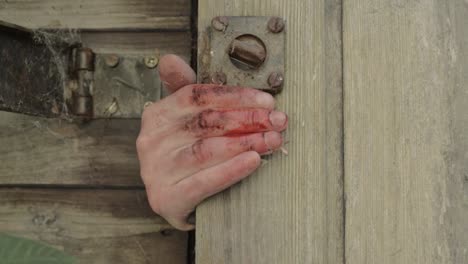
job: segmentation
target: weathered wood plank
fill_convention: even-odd
[[[148,206],[144,190],[104,190],[30,189],[7,189],[0,189],[0,232],[28,238],[44,242],[77,257],[80,263],[186,263],[186,253],[187,233],[174,230],[160,217],[154,214]]]
[[[144,0],[101,0],[97,1],[91,0],[82,0],[78,1],[70,0],[10,0],[0,2],[0,19],[9,22],[32,28],[75,28],[89,30],[101,30],[105,29],[112,30],[146,29],[151,30],[190,30],[190,20],[191,0],[156,0],[152,1]]]
[[[91,48],[97,53],[112,53],[135,54],[152,54],[157,49],[161,55],[168,54],[177,54],[189,62],[191,54],[191,36],[190,32],[84,32],[80,34],[83,45]]]
[[[231,189],[208,200],[197,208],[196,255],[198,263],[343,263],[342,196],[342,148],[341,60],[341,44],[340,1],[305,0],[295,1],[199,0],[199,7],[199,51],[204,50],[204,31],[215,15],[277,15],[285,17],[287,21],[286,77],[284,91],[278,98],[278,108],[284,110],[289,114],[290,126],[285,136],[291,142],[287,145],[289,156],[274,154],[258,172]]]
[[[139,132],[140,120],[97,120],[84,124],[71,123],[65,120],[41,118],[5,112],[0,112],[0,184],[50,184],[87,185],[142,186],[139,174],[139,168],[135,145],[136,138]]]
[[[468,4],[465,0],[443,1],[384,1],[357,0],[344,2],[344,34],[345,152],[346,232],[346,264],[379,263],[383,264],[398,263],[468,263],[468,109]]]
[[[139,129],[139,120],[97,120],[87,124],[80,125],[70,123],[64,120],[57,120],[24,116],[4,112],[0,112],[0,161],[0,184],[58,184],[134,186],[142,184],[139,175],[139,168],[135,148],[135,142]],[[153,52],[157,48],[161,55],[171,53],[178,54],[186,60],[190,60],[191,47],[190,34],[183,32],[169,32],[165,33],[149,32],[140,32],[136,33],[126,32],[115,33],[103,32],[84,32],[81,37],[85,45],[92,48],[95,52],[104,53],[144,54]]]

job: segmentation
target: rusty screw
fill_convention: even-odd
[[[149,57],[145,57],[144,62],[148,69],[149,68],[151,69],[154,68],[158,65],[159,59],[155,56],[147,56]]]
[[[226,84],[227,80],[227,77],[225,73],[221,72],[214,72],[211,77],[211,81],[213,84],[217,84],[222,85]]]
[[[112,68],[116,67],[119,63],[120,59],[117,55],[114,54],[110,54],[105,57],[105,62],[108,67]]]
[[[224,16],[219,16],[212,19],[211,24],[214,29],[218,31],[225,31],[229,24],[228,18]]]
[[[268,24],[268,28],[270,32],[275,33],[279,33],[283,31],[285,26],[285,23],[283,19],[279,17],[273,17],[269,20]]]
[[[268,79],[268,83],[271,89],[272,88],[277,89],[281,87],[283,83],[284,79],[284,77],[282,73],[274,72],[270,74]]]

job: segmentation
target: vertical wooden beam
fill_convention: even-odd
[[[196,263],[343,263],[342,167],[341,37],[341,1],[307,0],[290,1],[286,0],[260,0],[256,1],[240,0],[199,0],[199,31],[202,35],[213,17],[218,15],[265,16],[275,15],[284,17],[287,21],[286,75],[284,91],[278,98],[278,108],[287,112],[290,118],[290,127],[285,136],[289,141],[287,148],[290,152],[288,156],[277,153],[267,159],[265,164],[258,172],[231,189],[210,199],[197,209]],[[203,50],[204,38],[199,38],[199,50]]]
[[[468,91],[468,4],[465,0],[442,1],[414,1],[359,0],[344,2],[344,36],[345,160],[346,225],[346,263],[351,264],[379,263],[383,264],[398,263],[468,263]]]

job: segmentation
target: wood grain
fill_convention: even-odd
[[[187,233],[175,231],[161,218],[153,213],[147,204],[139,173],[135,144],[141,120],[97,120],[87,123],[71,123],[65,120],[40,118],[4,112],[0,112],[0,231],[45,242],[78,257],[81,263],[186,263]],[[100,53],[150,54],[158,50],[160,54],[176,53],[189,62],[191,51],[190,19],[191,9],[191,0],[99,0],[10,0],[0,2],[0,19],[31,28],[64,29],[80,29],[69,31],[74,39],[80,39],[85,45]],[[29,189],[14,189],[9,187],[18,185],[33,187]]]
[[[36,28],[74,28],[88,30],[128,30],[132,29],[157,30],[190,30],[190,20],[191,0],[156,0],[152,1],[144,0],[101,0],[97,1],[91,0],[9,0],[0,2],[0,19],[11,23],[15,23],[25,27]]]
[[[344,31],[345,165],[346,217],[346,263],[353,264],[428,263],[468,263],[468,113],[467,109],[468,101],[468,3],[462,0],[446,1],[377,1],[359,0],[344,2]]]
[[[197,208],[196,263],[343,263],[342,163],[341,44],[341,1],[304,0],[294,1],[200,0],[199,5],[199,52],[204,50],[205,41],[204,32],[215,15],[279,15],[287,20],[287,34],[285,87],[278,99],[278,109],[285,110],[289,115],[290,126],[284,137],[291,142],[287,145],[289,156],[276,153],[266,159],[265,165],[247,179],[230,189],[208,200]]]
[[[0,206],[0,232],[44,242],[78,258],[80,263],[186,263],[186,245],[187,237],[186,233],[174,230],[161,218],[153,213],[148,206],[144,190],[79,190],[57,189],[19,189],[1,188],[0,195],[2,202]]]
[[[113,186],[143,186],[139,174],[139,166],[136,152],[135,143],[140,128],[140,120],[120,120],[116,119],[104,120],[96,120],[86,124],[71,123],[65,120],[42,118],[4,112],[0,112],[0,185],[7,184],[13,185],[20,184],[47,184]]]
[[[0,158],[0,184],[43,184],[137,186],[142,185],[139,175],[139,167],[135,147],[135,141],[139,131],[140,120],[96,120],[86,124],[71,123],[64,120],[39,118],[0,111]],[[190,34],[183,32],[162,33],[154,32],[84,32],[81,37],[85,45],[92,48],[95,52],[102,53],[146,54],[155,52],[156,47],[161,55],[171,53],[178,54],[188,62],[190,61],[191,45]]]
[[[191,36],[190,32],[81,32],[81,39],[84,45],[93,49],[94,52],[99,53],[113,53],[136,54],[153,54],[157,49],[160,55],[169,54],[177,54],[190,63],[191,49]]]

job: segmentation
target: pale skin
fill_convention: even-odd
[[[242,180],[256,170],[261,165],[261,156],[270,154],[282,147],[283,139],[280,133],[286,129],[288,121],[285,113],[275,110],[275,100],[271,95],[258,90],[244,87],[235,87],[207,84],[196,84],[195,72],[181,59],[174,55],[167,55],[161,58],[159,66],[160,77],[171,95],[146,107],[142,116],[141,130],[137,140],[137,148],[141,171],[141,176],[145,185],[151,207],[155,212],[163,217],[176,228],[182,230],[190,230],[195,227],[186,220],[200,202]]]

